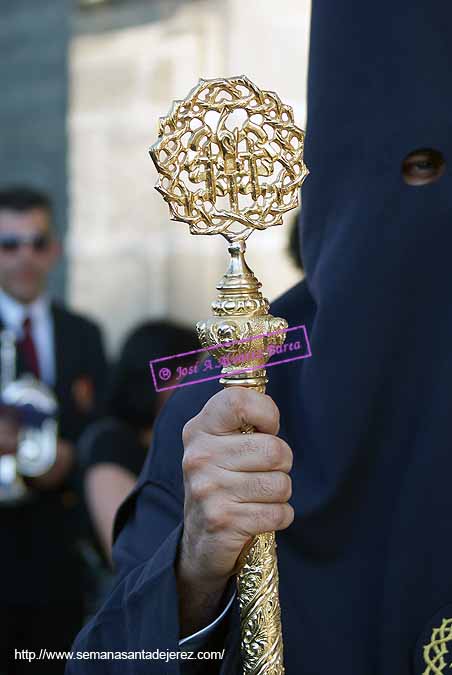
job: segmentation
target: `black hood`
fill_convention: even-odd
[[[303,363],[296,396],[296,423],[289,439],[296,451],[293,500],[298,514],[290,537],[305,553],[297,568],[306,602],[299,610],[302,623],[312,627],[312,639],[327,613],[333,621],[326,664],[349,663],[349,672],[370,675],[408,675],[411,671],[414,644],[429,616],[452,600],[450,519],[440,515],[450,510],[450,466],[452,454],[452,177],[452,3],[444,1],[406,0],[370,2],[351,0],[313,0],[305,163],[311,171],[302,189],[301,233],[303,260],[314,307],[309,332],[313,357]],[[433,184],[415,186],[404,183],[401,164],[409,152],[428,147],[443,154],[446,172]],[[306,658],[315,673],[315,653]]]

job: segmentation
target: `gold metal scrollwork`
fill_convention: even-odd
[[[282,223],[282,215],[298,205],[299,189],[308,171],[303,161],[304,133],[294,124],[292,107],[283,104],[275,93],[261,90],[244,76],[227,79],[201,80],[186,99],[174,103],[169,115],[160,120],[158,141],[151,149],[151,155],[160,175],[157,188],[169,205],[172,219],[188,223],[192,234],[223,234],[230,242],[246,239],[253,230],[263,230]]]
[[[443,618],[441,626],[433,629],[429,645],[425,645],[423,651],[424,660],[426,667],[422,675],[440,675],[444,672],[446,668],[452,668],[452,660],[446,661],[445,657],[448,653],[448,643],[452,641],[452,619]]]

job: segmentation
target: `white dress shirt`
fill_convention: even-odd
[[[23,323],[25,318],[29,316],[31,320],[31,331],[36,350],[41,380],[51,387],[55,386],[56,372],[55,357],[54,328],[49,299],[44,294],[31,303],[26,305],[21,303],[0,288],[0,316],[5,327],[11,329],[19,341],[23,336]]]

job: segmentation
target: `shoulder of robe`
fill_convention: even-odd
[[[290,327],[304,324],[308,326],[311,324],[315,308],[315,304],[310,293],[306,280],[303,280],[291,288],[271,303],[271,313],[276,316],[280,316],[286,319]]]

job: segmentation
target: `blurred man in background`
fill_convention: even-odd
[[[83,620],[83,563],[76,549],[77,530],[76,461],[74,444],[83,428],[95,418],[97,405],[106,375],[106,361],[100,330],[94,323],[51,300],[46,293],[48,276],[58,259],[60,247],[52,227],[52,208],[48,196],[27,187],[0,190],[0,327],[9,329],[16,335],[17,373],[29,372],[53,390],[59,405],[56,461],[46,474],[26,480],[28,489],[27,498],[13,503],[0,501],[0,529],[2,541],[0,572],[3,583],[0,608],[0,675],[13,675],[27,672],[51,674],[63,672],[64,664],[59,660],[29,662],[15,658],[15,650],[66,650]],[[2,419],[0,436],[1,453],[16,453],[18,429],[10,420]]]

